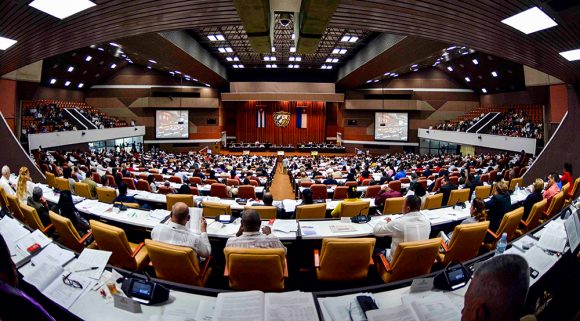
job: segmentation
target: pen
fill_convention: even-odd
[[[73,271],[76,273],[77,272],[82,272],[86,271],[95,270],[99,268],[100,267],[94,266],[89,268]]]

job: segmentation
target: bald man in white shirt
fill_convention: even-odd
[[[189,212],[189,207],[184,202],[178,202],[173,205],[169,220],[164,224],[159,224],[152,229],[151,236],[153,240],[174,245],[189,247],[196,251],[197,254],[201,257],[208,258],[211,254],[211,245],[209,241],[206,228],[207,228],[207,224],[204,218],[202,216],[200,225],[201,229],[201,234],[196,233],[190,229],[189,224],[190,217]]]
[[[15,195],[15,191],[10,182],[10,169],[7,165],[3,166],[1,171],[2,175],[2,177],[0,177],[0,187],[2,187],[7,195]]]

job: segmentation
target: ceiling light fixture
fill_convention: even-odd
[[[233,49],[231,47],[227,47],[226,46],[225,51],[229,53],[233,52]]]
[[[70,81],[66,81],[64,85],[64,86],[68,86],[67,87],[72,83]]]
[[[152,66],[147,66],[147,69],[152,69]]]
[[[487,92],[486,88],[482,88],[481,90],[483,93],[487,93]]]
[[[351,36],[351,38],[349,40],[350,43],[353,43],[358,41],[359,37],[355,36]]]
[[[451,73],[453,70],[454,69],[450,66],[448,66],[447,68]]]
[[[291,37],[292,40],[295,40],[295,34],[293,33]]]
[[[29,5],[50,15],[60,19],[64,19],[79,12],[80,12],[97,5],[91,1],[87,0],[33,0]]]
[[[240,60],[238,56],[234,56],[233,59],[233,61],[239,61]]]
[[[50,84],[55,84],[57,80],[53,78],[53,79],[50,80]]]
[[[498,75],[496,71],[492,71],[491,74],[493,77],[498,77]]]
[[[84,84],[83,83],[79,83],[78,86],[79,89],[84,87]]]
[[[73,66],[69,66],[67,70],[67,72],[71,72],[74,71],[74,67]]]
[[[216,37],[218,41],[225,41],[225,37],[221,34],[216,34],[215,37]]]
[[[411,68],[415,68],[418,67],[418,64],[415,64],[411,65]]]
[[[296,52],[296,47],[293,46],[289,48],[289,52],[293,53]]]
[[[289,61],[293,61],[291,62],[295,61],[295,57],[291,56],[289,57]]]
[[[239,67],[237,66],[239,65],[235,64],[234,63],[233,68],[237,69]]]
[[[271,52],[276,52],[276,49],[273,45],[271,48]]]
[[[120,47],[122,46],[118,44],[113,42],[108,43],[112,46],[116,47]]]
[[[16,43],[17,41],[15,40],[3,37],[0,36],[0,50],[5,50],[7,49]]]
[[[222,47],[219,47],[218,50],[220,53],[225,53],[226,51],[226,49]]]
[[[466,77],[464,78],[466,82],[470,82],[471,81],[469,77]]]
[[[211,41],[217,41],[217,37],[215,35],[211,34],[206,37]]]
[[[157,62],[155,60],[150,59],[147,61],[153,64],[156,64]]]
[[[473,64],[478,65],[479,63],[477,59],[474,59],[472,60]]]
[[[345,54],[347,51],[347,49],[340,49],[339,54]]]
[[[347,42],[349,41],[351,37],[349,36],[343,36],[341,40],[341,42]]]
[[[240,68],[244,68],[244,65],[243,64],[239,64],[238,67]]]
[[[114,69],[118,66],[117,65],[113,63],[113,64],[110,65],[111,70],[112,69]]]
[[[230,62],[234,60],[233,59],[232,57],[226,57],[226,60]]]
[[[537,7],[533,7],[520,13],[512,16],[501,21],[501,22],[510,26],[526,34],[530,34],[535,32],[553,27],[558,25],[556,22],[540,9]]]
[[[566,59],[570,61],[575,61],[580,60],[580,49],[574,49],[576,50],[571,50],[558,53]]]

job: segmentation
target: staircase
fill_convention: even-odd
[[[502,113],[492,113],[495,114],[489,121],[481,126],[476,132],[477,133],[488,133],[494,125],[498,123],[502,118]]]
[[[466,130],[466,132],[471,133],[478,133],[482,127],[486,126],[490,121],[502,113],[496,112],[490,112],[485,115],[477,122]]]
[[[78,130],[85,130],[89,128],[82,122],[72,113],[70,108],[66,108],[62,110],[66,118],[70,121],[76,126]]]
[[[73,115],[89,129],[98,129],[98,127],[91,121],[77,108],[71,108],[67,109],[70,110]]]

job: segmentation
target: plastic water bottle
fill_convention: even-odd
[[[500,255],[504,253],[507,246],[507,233],[503,232],[501,238],[498,242],[496,246],[496,255]]]

